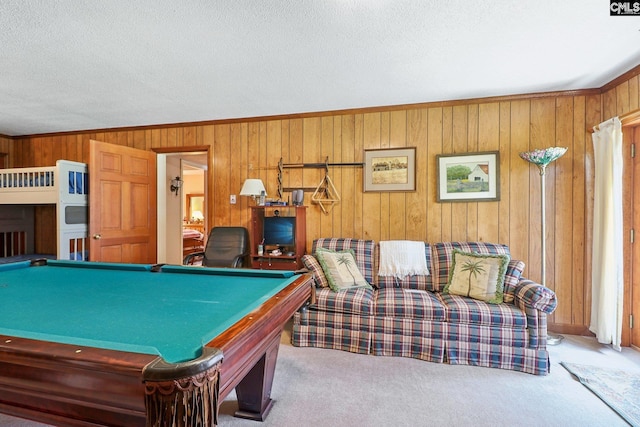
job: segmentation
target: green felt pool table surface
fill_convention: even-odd
[[[0,266],[0,334],[63,343],[158,355],[170,363],[193,359],[199,355],[203,346],[293,281],[295,277],[292,272],[252,270],[207,269],[197,267],[161,266],[159,272],[153,272],[150,265],[92,263],[72,261],[49,261],[43,266],[30,266],[29,262]]]
[[[311,298],[312,275],[274,270],[225,269],[163,265],[116,264],[93,262],[47,260],[40,263],[26,262],[0,265],[0,412],[58,425],[103,425],[144,426],[156,413],[156,407],[148,404],[162,402],[165,395],[182,403],[169,407],[191,415],[207,405],[216,405],[235,388],[238,406],[236,416],[264,421],[273,403],[270,395],[281,334],[285,323]],[[191,384],[187,389],[202,400],[177,399],[185,384]],[[155,387],[153,382],[179,381],[169,394],[163,386]],[[214,386],[219,392],[190,391]],[[202,412],[217,414],[217,408]]]

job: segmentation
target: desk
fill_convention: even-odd
[[[238,416],[261,420],[267,415],[272,403],[270,395],[281,332],[290,317],[311,295],[311,277],[287,272],[171,266],[160,266],[63,261],[49,261],[43,266],[31,266],[29,262],[1,265],[0,271],[0,412],[55,424],[92,425],[146,425],[145,392],[152,366],[167,363],[163,372],[176,371],[176,367],[195,363],[190,361],[202,354],[211,367],[220,363],[220,355],[214,349],[222,350],[224,359],[219,367],[219,402],[235,387],[239,406]],[[217,418],[217,402],[214,411]]]

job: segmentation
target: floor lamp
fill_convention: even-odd
[[[545,174],[547,165],[561,157],[567,151],[567,147],[551,147],[544,149],[536,149],[532,151],[519,153],[521,158],[537,166],[539,169],[541,180],[541,284],[546,287],[546,221],[545,216],[546,212],[545,180]],[[547,343],[550,345],[555,345],[560,343],[564,337],[560,335],[547,334]]]

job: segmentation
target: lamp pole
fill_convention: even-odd
[[[546,168],[547,164],[537,164],[540,171],[541,181],[541,285],[546,287],[546,178]],[[565,338],[561,335],[557,334],[552,334],[548,332],[547,335],[547,345],[557,345]]]
[[[545,180],[546,172],[546,166],[566,153],[567,148],[561,147],[552,147],[545,149],[537,149],[530,152],[526,152],[520,153],[520,157],[527,161],[536,165],[539,169],[541,180],[541,275],[540,284],[546,287],[546,184]],[[560,343],[564,337],[561,335],[554,335],[547,333],[547,343],[550,345],[555,345]]]
[[[546,287],[546,178],[545,180],[546,172],[546,164],[538,164],[541,180],[541,284]]]

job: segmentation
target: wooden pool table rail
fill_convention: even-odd
[[[79,426],[96,424],[127,425],[144,425],[145,418],[143,372],[145,366],[157,359],[155,355],[119,352],[108,350],[5,336],[0,335],[0,412],[57,425],[75,425]]]
[[[224,361],[220,369],[220,398],[221,402],[235,387],[239,408],[235,416],[257,420],[264,420],[273,403],[270,396],[279,345],[284,326],[298,309],[310,299],[313,283],[312,275],[306,274],[299,276],[293,283],[266,302],[258,309],[246,316],[206,345],[222,349]]]
[[[15,416],[57,425],[80,426],[110,425],[121,426],[144,426],[146,417],[144,400],[145,390],[142,372],[147,365],[158,358],[154,355],[124,352],[20,338],[0,334],[0,412]],[[222,349],[224,357],[220,371],[220,403],[236,387],[239,409],[238,416],[264,420],[272,404],[270,396],[279,342],[283,327],[296,310],[306,302],[311,295],[312,277],[306,274],[299,276],[288,286],[206,345]]]

